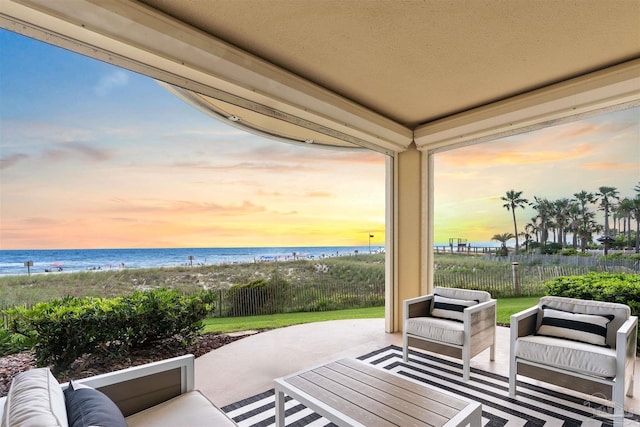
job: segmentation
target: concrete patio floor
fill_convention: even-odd
[[[402,346],[402,337],[400,333],[390,334],[384,332],[384,319],[354,319],[312,323],[276,329],[247,337],[217,349],[196,359],[195,364],[195,386],[216,405],[220,407],[230,404],[273,388],[273,379],[319,364],[343,357],[356,357],[390,345]],[[508,376],[509,362],[509,328],[498,326],[495,361],[490,363],[488,349],[471,360],[472,367]],[[626,397],[625,407],[635,413],[640,415],[640,366],[636,366],[633,398]]]

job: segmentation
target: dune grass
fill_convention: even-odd
[[[227,333],[250,330],[272,329],[306,323],[334,320],[369,318],[384,318],[384,307],[370,307],[372,308],[351,309],[331,311],[290,313],[255,316],[219,318],[210,318],[205,320],[204,333]],[[524,297],[514,298],[502,298],[497,300],[497,323],[505,326],[509,324],[511,315],[537,304],[539,297]]]

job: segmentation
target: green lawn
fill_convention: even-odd
[[[272,329],[305,323],[346,319],[369,318],[384,318],[384,307],[371,307],[373,308],[352,309],[332,311],[291,313],[255,316],[205,319],[204,333],[226,333],[249,330]],[[539,297],[524,297],[520,298],[506,298],[498,299],[497,324],[508,325],[510,321],[510,316],[515,313],[537,304]]]
[[[372,308],[352,309],[317,312],[303,312],[241,317],[217,318],[209,318],[204,321],[205,325],[204,330],[205,333],[225,333],[248,330],[270,329],[306,323],[334,320],[365,318],[384,318],[384,307],[370,307]]]

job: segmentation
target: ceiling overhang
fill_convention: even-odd
[[[597,51],[599,58],[582,66],[583,73],[576,78],[574,69],[565,72],[573,77],[535,87],[521,86],[521,93],[502,97],[498,92],[483,105],[453,112],[443,106],[442,118],[424,121],[416,125],[404,125],[391,117],[401,117],[403,103],[395,96],[393,114],[382,114],[380,104],[356,103],[342,92],[317,83],[321,78],[311,80],[308,74],[292,72],[236,46],[158,10],[161,6],[174,12],[197,13],[198,7],[211,9],[212,2],[163,2],[145,0],[155,8],[130,0],[3,0],[0,4],[0,27],[146,75],[168,84],[171,91],[198,108],[228,123],[262,135],[289,142],[347,149],[367,148],[390,155],[406,150],[414,141],[419,150],[441,150],[529,130],[605,111],[640,105],[640,40],[627,41],[616,57],[606,56],[603,49]],[[228,2],[216,3],[221,13],[233,11],[239,22],[246,17],[246,8],[252,5],[251,0],[232,5]],[[592,37],[612,47],[620,43],[618,27],[605,23],[601,28],[611,28],[611,34],[597,34]],[[590,19],[590,24],[599,22],[596,8],[610,7],[603,2],[593,4],[594,10],[587,15],[575,17],[570,23],[583,31],[581,20]],[[620,2],[615,19],[640,10],[634,2]],[[272,4],[273,8],[289,6],[303,14],[307,12],[300,3],[280,1]],[[458,7],[460,12],[469,14],[469,25],[484,26],[482,22],[474,24],[473,15],[464,5],[451,3],[445,7]],[[380,99],[402,85],[403,75],[397,75],[398,85],[382,90],[376,94]],[[532,39],[528,39],[533,53],[544,57],[544,50]],[[361,91],[378,89],[354,80],[346,80]],[[426,2],[430,13],[445,5],[441,2]],[[477,67],[492,72],[492,57]],[[503,9],[498,3],[486,5],[496,15]],[[241,35],[261,38],[260,31],[251,29]],[[405,5],[408,9],[424,7],[424,2],[410,2]],[[430,112],[439,100],[423,99]],[[356,34],[353,49],[367,42]],[[386,12],[396,12],[390,3],[380,2]],[[423,95],[416,95],[409,105],[419,105]],[[351,23],[359,22],[358,10],[352,11]],[[570,13],[575,5],[555,4]],[[370,13],[376,6],[367,2],[361,4]],[[385,16],[377,17],[370,14],[368,18],[386,23]],[[493,16],[494,26],[503,25],[501,17]],[[559,71],[570,62],[552,64]],[[624,29],[631,28],[632,17],[624,22]],[[327,64],[333,73],[340,72],[336,65]],[[519,30],[519,37],[529,37],[526,30]],[[472,38],[462,38],[459,43],[471,43]],[[324,21],[329,27],[332,16],[327,15]],[[535,82],[549,81],[543,80],[541,71]],[[209,18],[221,20],[214,12]],[[509,8],[525,7],[526,2]],[[307,7],[324,8],[316,3]],[[636,28],[630,37],[640,33]],[[465,95],[457,93],[458,101]],[[611,64],[612,57],[620,62]],[[432,76],[425,75],[425,82]]]
[[[417,148],[421,150],[442,150],[486,141],[519,133],[527,132],[552,125],[613,111],[640,106],[640,60],[635,60],[527,93],[421,126],[415,129],[414,136]]]
[[[406,149],[412,141],[412,131],[405,127],[319,86],[213,37],[157,12],[141,4],[127,1],[64,1],[34,0],[22,1],[4,0],[0,5],[0,27],[132,70],[223,102],[254,111],[279,121],[288,121],[293,125],[339,139],[353,147],[364,147],[389,154]]]

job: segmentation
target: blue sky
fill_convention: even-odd
[[[385,178],[384,156],[373,152],[340,152],[295,146],[250,135],[212,119],[171,95],[151,79],[0,29],[0,48],[5,61],[0,62],[1,124],[0,157],[0,249],[143,247],[307,246],[368,244],[368,233],[376,235],[371,244],[384,244]],[[524,190],[524,196],[567,197],[581,190],[596,191],[600,185],[617,186],[622,195],[629,195],[640,179],[640,116],[636,108],[436,155],[436,241],[446,242],[450,236],[488,242],[493,234],[511,231],[511,218],[498,198],[509,189]],[[533,214],[522,211],[522,225]]]

